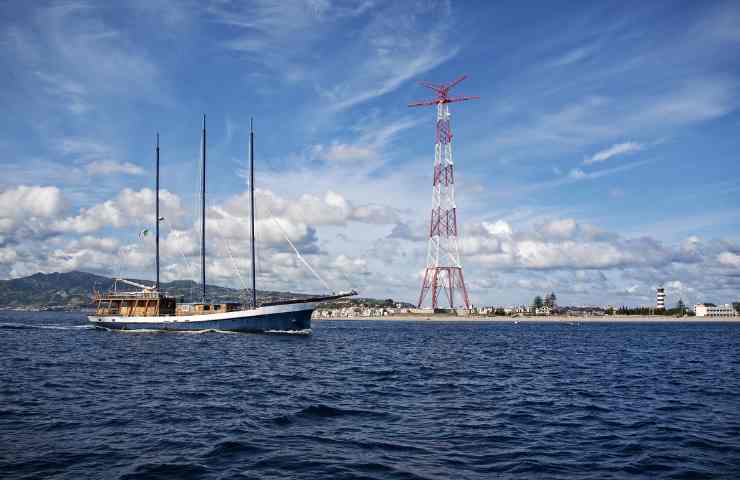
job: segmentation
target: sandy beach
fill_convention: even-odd
[[[483,316],[469,316],[465,317],[448,315],[393,315],[395,316],[371,317],[325,318],[313,318],[314,322],[343,320],[358,321],[399,321],[422,322],[465,322],[469,323],[486,322],[515,323],[540,323],[544,322],[553,323],[604,323],[623,322],[688,323],[740,323],[740,317],[696,317],[646,316],[525,316],[510,317],[504,316],[487,317]]]

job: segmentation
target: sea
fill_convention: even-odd
[[[79,313],[0,312],[0,479],[634,479],[740,478],[740,323],[657,323],[501,322],[315,321],[311,333],[281,334],[114,332],[88,327]]]

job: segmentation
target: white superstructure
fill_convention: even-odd
[[[706,304],[697,304],[694,308],[696,317],[733,317],[737,315],[732,305],[728,304],[717,306],[710,305]]]

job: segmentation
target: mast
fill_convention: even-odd
[[[206,254],[205,237],[206,223],[205,219],[206,191],[206,116],[204,113],[203,118],[202,141],[202,173],[201,196],[202,203],[201,207],[201,271],[202,293],[202,302],[206,303],[206,271],[205,258]]]
[[[257,309],[256,292],[256,275],[255,252],[255,209],[254,194],[255,190],[254,183],[254,143],[253,120],[254,119],[250,118],[250,191],[251,235],[251,247],[252,293],[252,307]]]
[[[159,291],[160,287],[160,255],[159,242],[160,238],[159,225],[160,221],[159,202],[159,192],[160,174],[159,170],[160,166],[160,158],[159,135],[157,131],[156,138],[156,186],[155,203],[156,207],[155,220],[155,226],[156,238],[155,242],[156,246],[156,290]]]

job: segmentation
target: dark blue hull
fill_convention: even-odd
[[[147,330],[182,331],[223,330],[241,332],[298,331],[310,329],[312,309],[297,311],[248,316],[234,318],[187,321],[157,321],[157,317],[153,317],[151,322],[147,321],[127,322],[125,317],[118,317],[113,320],[102,319],[98,320],[90,316],[90,321],[93,325],[114,330]]]

